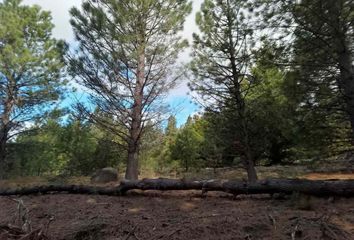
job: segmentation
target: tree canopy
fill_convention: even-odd
[[[0,5],[0,117],[0,173],[6,168],[5,160],[7,153],[7,142],[17,134],[24,129],[25,124],[42,116],[49,104],[54,102],[59,99],[61,92],[61,87],[64,83],[63,78],[64,60],[63,55],[66,49],[64,43],[53,38],[52,33],[53,26],[50,13],[42,10],[37,6],[29,6],[21,5],[21,0],[5,0]]]

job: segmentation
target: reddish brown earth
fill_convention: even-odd
[[[94,240],[105,239],[139,240],[152,239],[188,239],[284,239],[354,239],[354,199],[317,199],[304,196],[298,196],[285,200],[272,199],[268,196],[246,197],[241,196],[234,199],[230,196],[223,194],[214,194],[204,199],[199,197],[197,192],[182,192],[164,193],[148,192],[143,194],[135,192],[123,197],[90,196],[80,195],[64,195],[27,196],[21,198],[29,211],[30,220],[34,229],[40,228],[48,223],[49,219],[53,219],[49,226],[48,235],[50,239]],[[13,223],[18,212],[16,203],[6,197],[0,197],[0,225]]]

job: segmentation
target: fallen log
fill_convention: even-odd
[[[78,194],[98,195],[102,195],[117,196],[122,195],[118,188],[111,188],[90,186],[76,185],[45,185],[43,186],[27,187],[16,189],[8,189],[0,190],[0,196],[24,195],[43,194],[61,193]]]
[[[120,185],[120,191],[125,192],[132,189],[149,190],[160,190],[164,191],[169,190],[202,190],[203,192],[216,191],[231,193],[235,195],[246,194],[271,194],[278,193],[291,194],[295,192],[318,196],[345,196],[349,197],[354,196],[354,180],[314,180],[292,179],[275,179],[263,180],[252,183],[244,181],[222,181],[218,180],[198,181],[190,181],[167,179],[146,179],[139,181],[123,181]]]
[[[250,183],[243,181],[223,181],[219,180],[193,181],[170,179],[142,179],[144,180],[131,181],[125,180],[115,187],[101,187],[89,186],[67,185],[56,185],[44,186],[16,189],[0,189],[0,196],[21,195],[44,194],[55,193],[86,194],[100,195],[119,196],[125,195],[128,190],[157,190],[161,191],[176,190],[200,190],[204,193],[210,191],[218,191],[230,193],[235,195],[246,194],[273,194],[277,193],[290,194],[294,192],[303,193],[308,195],[321,196],[335,196],[354,197],[354,180],[321,180],[283,179],[271,179],[258,181],[254,183]]]

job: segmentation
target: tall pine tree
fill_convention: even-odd
[[[191,11],[191,4],[186,0],[85,0],[82,6],[82,11],[74,7],[71,11],[72,18],[71,23],[74,29],[79,45],[79,50],[77,56],[71,59],[71,68],[73,75],[79,79],[82,85],[88,88],[91,95],[92,103],[96,105],[100,111],[112,115],[115,122],[107,122],[97,116],[90,114],[92,120],[107,129],[112,131],[124,140],[128,155],[126,179],[138,179],[138,157],[142,134],[147,123],[155,120],[161,113],[161,98],[174,84],[179,75],[175,65],[178,54],[187,44],[178,34],[182,29],[185,18]]]
[[[241,0],[207,0],[202,4],[201,12],[197,14],[197,24],[202,33],[194,35],[193,55],[194,59],[191,66],[195,79],[191,85],[192,89],[200,93],[202,98],[210,111],[222,113],[229,123],[229,131],[234,134],[231,140],[235,151],[237,151],[241,157],[248,174],[249,181],[253,181],[257,180],[257,176],[255,168],[255,155],[252,149],[252,141],[250,135],[249,116],[245,100],[246,95],[252,83],[252,76],[250,76],[250,46],[252,42],[252,31],[247,23],[246,14],[246,2]]]

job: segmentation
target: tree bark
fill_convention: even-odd
[[[0,123],[0,179],[3,179],[5,176],[6,167],[7,147],[7,142],[9,137],[10,127],[10,114],[12,111],[14,100],[10,100],[11,96],[10,93],[8,98],[5,102],[4,107],[4,111],[1,116]]]
[[[321,181],[293,179],[278,179],[257,181],[252,183],[241,181],[223,181],[219,180],[199,181],[190,181],[170,179],[146,179],[142,180],[124,181],[118,186],[109,188],[104,187],[84,186],[67,185],[47,186],[34,187],[18,189],[0,189],[0,196],[23,195],[42,194],[46,194],[63,192],[73,194],[88,194],[99,195],[120,196],[125,195],[127,191],[136,189],[143,190],[158,190],[162,191],[179,190],[200,190],[204,193],[211,191],[217,191],[230,193],[235,195],[244,194],[273,194],[278,193],[291,194],[295,192],[316,196],[331,196],[354,197],[354,180],[336,180]]]
[[[353,145],[354,143],[354,78],[353,53],[350,48],[351,44],[351,40],[350,37],[351,33],[351,29],[345,21],[341,16],[343,16],[344,7],[342,1],[336,1],[333,8],[329,10],[332,12],[332,17],[330,20],[334,26],[333,35],[335,47],[334,48],[336,52],[338,59],[338,64],[340,73],[338,85],[343,94],[346,106],[346,110],[351,124]]]
[[[137,144],[132,143],[128,150],[128,162],[126,172],[125,179],[132,180],[137,180],[138,178],[139,171],[138,170],[139,166],[138,161],[138,150],[135,148],[138,146],[134,146]]]
[[[344,94],[345,101],[347,106],[347,110],[352,130],[352,137],[354,141],[354,72],[353,61],[350,50],[345,46],[344,45],[341,51],[340,49],[339,56],[340,80],[340,84]]]
[[[128,159],[126,173],[125,178],[131,180],[137,180],[139,173],[139,165],[138,161],[140,144],[140,139],[142,131],[142,117],[144,92],[145,76],[145,44],[144,33],[140,38],[138,49],[139,56],[138,54],[137,76],[136,85],[134,91],[134,103],[132,113],[132,122],[130,132],[130,138],[128,144]],[[143,33],[146,31],[142,31]]]
[[[0,133],[0,179],[4,179],[5,177],[5,172],[6,150],[6,141],[4,140],[3,133]],[[1,129],[0,131],[3,132]]]
[[[255,182],[259,179],[258,178],[254,162],[253,158],[249,157],[246,157],[246,160],[244,161],[244,165],[246,169],[248,178],[249,183],[250,182]]]

